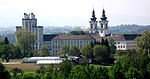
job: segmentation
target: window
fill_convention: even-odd
[[[125,48],[125,46],[122,47]]]
[[[100,32],[103,33],[103,31]]]
[[[82,44],[82,41],[80,41],[80,44]]]
[[[120,46],[117,47],[120,48]]]
[[[101,24],[101,28],[103,28],[103,24]]]
[[[93,27],[93,24],[90,24],[92,30]]]
[[[121,47],[122,49],[122,46]]]
[[[106,30],[108,28],[108,24],[106,24]]]

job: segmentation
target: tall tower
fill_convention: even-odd
[[[102,17],[101,18],[100,17],[101,21],[99,21],[100,25],[99,29],[99,33],[100,37],[105,37],[107,33],[108,29],[108,22],[107,18],[105,14],[105,10],[103,9],[102,13]]]
[[[35,27],[37,27],[37,19],[36,19],[34,14],[33,13],[29,13],[31,14],[24,13],[24,18],[22,18],[22,25],[24,29],[31,31],[34,31],[32,29]]]
[[[96,34],[94,33],[98,33],[97,28],[97,23],[96,19],[98,18],[95,17],[95,13],[94,8],[92,12],[92,17],[90,19],[92,20],[88,22],[90,23],[89,33]]]
[[[21,29],[25,29],[32,32],[36,34],[35,43],[36,44],[30,46],[34,47],[31,49],[37,50],[41,49],[40,48],[43,44],[43,26],[37,26],[37,19],[36,19],[34,14],[32,13],[29,14],[25,13],[24,12],[24,17],[22,19],[22,26],[16,26],[16,31],[20,30]]]

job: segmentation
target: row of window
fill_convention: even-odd
[[[125,48],[125,46],[118,46],[118,48]]]
[[[53,50],[51,51],[57,53],[60,52],[60,45],[56,46],[58,45],[53,45]],[[82,48],[84,46],[80,45],[77,45],[78,48]]]
[[[89,41],[53,41],[53,43],[69,43],[73,44],[74,43],[78,43],[82,44],[83,43],[89,43]]]
[[[52,48],[55,49],[59,49],[62,45],[53,45]],[[69,45],[69,47],[74,46],[79,47],[77,48],[82,48],[84,46],[82,45]]]

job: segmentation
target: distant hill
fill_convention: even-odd
[[[117,33],[130,34],[141,34],[146,30],[150,30],[150,25],[142,26],[143,25],[138,25],[132,24],[134,25],[124,25],[114,26],[109,28],[109,33]]]
[[[144,32],[146,30],[150,30],[150,25],[142,26],[144,25],[137,25],[133,24],[131,25],[124,25],[114,26],[110,26],[109,30],[107,31],[110,33],[116,33],[131,34],[140,34]],[[54,34],[59,33],[67,33],[73,30],[83,30],[80,28],[85,26],[66,26],[62,27],[58,26],[44,26],[44,34],[51,34],[56,33]],[[15,27],[11,28],[13,27],[3,28],[5,27],[0,27],[0,36],[7,36],[9,40],[12,44],[15,44],[16,40],[15,39],[14,33],[15,31]]]

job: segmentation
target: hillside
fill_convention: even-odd
[[[146,30],[150,30],[150,25],[142,26],[143,25],[138,25],[132,24],[134,25],[121,25],[113,27],[110,27],[109,29],[109,33],[119,33],[130,34],[128,33],[133,34],[140,34],[144,32]]]

